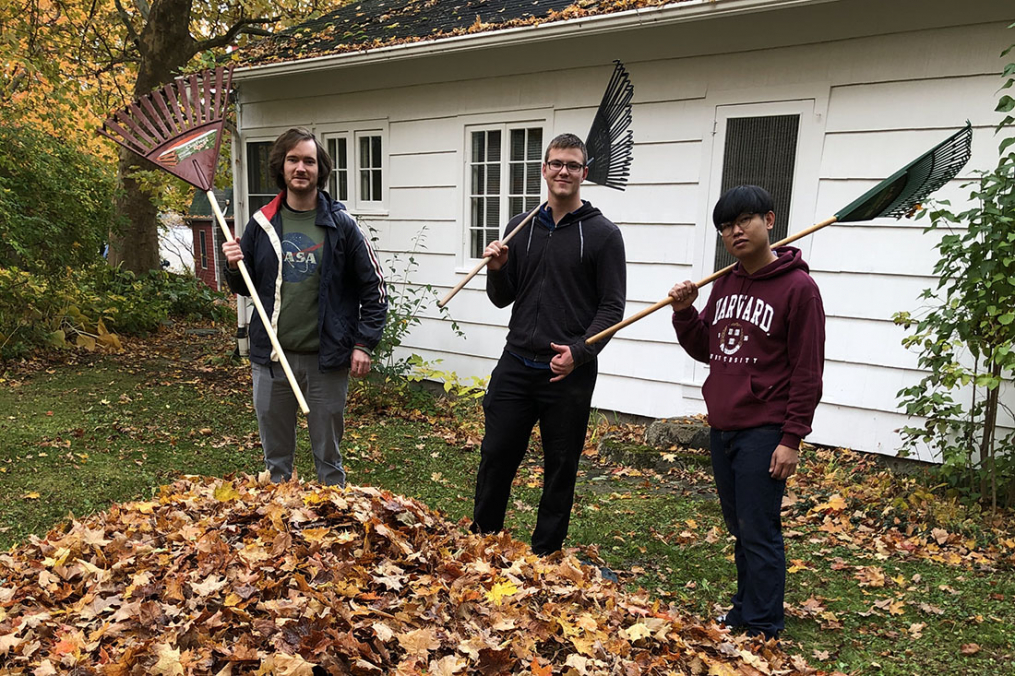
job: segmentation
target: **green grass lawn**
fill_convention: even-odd
[[[132,347],[130,354],[7,371],[0,391],[0,547],[7,548],[48,529],[71,513],[79,516],[107,508],[112,503],[151,496],[157,487],[182,474],[222,475],[263,470],[247,367],[228,364],[221,357],[232,349],[226,335],[197,338],[178,331]],[[861,527],[850,537],[830,537],[808,507],[787,513],[788,572],[786,649],[824,670],[860,674],[1015,674],[1015,584],[1010,555],[948,565],[926,557],[878,552]],[[568,544],[596,550],[630,588],[645,588],[664,602],[706,618],[718,613],[735,588],[732,552],[708,473],[701,468],[663,473],[620,467],[599,460],[594,453],[583,459]],[[343,446],[350,483],[375,485],[418,499],[455,521],[469,518],[482,422],[475,404],[452,405],[422,393],[397,398],[367,387],[351,397]],[[526,542],[534,523],[541,482],[537,445],[516,479],[507,524],[516,537]],[[849,493],[850,485],[825,486],[814,472],[796,490],[801,500],[825,501],[831,492]],[[892,499],[865,495],[863,500],[842,513],[842,520],[859,522],[853,508],[879,515]],[[297,472],[306,479],[315,476],[305,430],[299,437]],[[803,461],[817,463],[811,452]]]

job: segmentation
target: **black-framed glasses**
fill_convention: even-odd
[[[557,160],[551,160],[546,163],[551,170],[555,172],[559,172],[566,167],[569,173],[576,173],[581,171],[585,166],[584,164],[576,162],[564,162]]]
[[[735,228],[738,228],[742,231],[746,229],[757,214],[756,212],[742,214],[736,219],[734,221],[722,223],[716,228],[722,235],[727,236],[732,233]]]

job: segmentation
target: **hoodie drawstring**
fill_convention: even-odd
[[[584,245],[584,238],[582,225],[582,221],[580,219],[578,223],[579,228],[580,238],[580,262],[583,261]]]

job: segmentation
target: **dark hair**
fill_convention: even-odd
[[[319,190],[325,189],[334,165],[326,150],[311,132],[304,128],[291,128],[279,136],[274,143],[269,154],[269,175],[273,177],[277,186],[281,191],[286,188],[283,170],[286,156],[290,150],[303,141],[312,140],[317,150],[318,175],[317,186]]]
[[[716,228],[721,230],[722,224],[734,222],[742,214],[766,214],[774,209],[774,202],[770,193],[765,189],[755,185],[742,185],[733,188],[724,193],[717,202],[713,211],[713,221]]]
[[[581,151],[583,159],[582,163],[584,166],[588,162],[587,151],[584,142],[574,134],[565,133],[557,136],[548,145],[544,154],[544,163],[548,161],[548,157],[550,149],[564,149],[577,148]]]

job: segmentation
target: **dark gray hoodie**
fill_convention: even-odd
[[[588,202],[584,200],[581,208],[566,215],[553,228],[547,212],[543,211],[510,241],[507,265],[499,270],[487,273],[487,295],[496,306],[505,307],[513,302],[506,349],[519,356],[538,362],[548,362],[556,355],[549,343],[569,346],[577,367],[594,359],[609,340],[586,346],[585,340],[623,319],[626,291],[626,264],[623,240],[619,228]],[[525,215],[518,215],[507,224],[504,234],[510,233]]]

